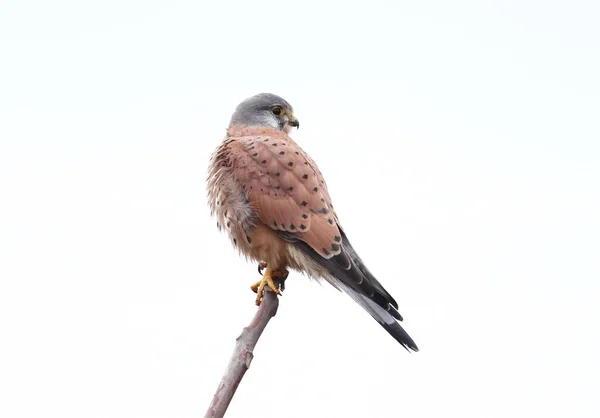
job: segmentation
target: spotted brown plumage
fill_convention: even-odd
[[[242,101],[233,115],[224,141],[213,154],[209,170],[208,188],[211,211],[217,218],[218,225],[226,230],[235,247],[248,258],[260,262],[259,266],[266,267],[263,279],[253,286],[259,304],[265,285],[280,294],[279,283],[286,278],[288,268],[304,272],[315,278],[323,278],[337,288],[347,293],[368,312],[399,342],[407,349],[418,350],[417,346],[398,323],[402,318],[397,310],[398,304],[369,271],[351,245],[333,208],[326,183],[316,164],[289,135],[290,128],[299,125],[292,108],[284,99],[271,94],[261,94]]]

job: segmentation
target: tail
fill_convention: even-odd
[[[293,234],[283,231],[277,231],[280,236],[294,245],[305,255],[325,269],[330,275],[332,284],[346,293],[361,306],[395,339],[408,351],[418,351],[418,347],[412,339],[400,325],[398,321],[402,321],[402,317],[397,310],[399,305],[368,270],[350,243],[344,232],[340,227],[342,242],[342,252],[328,259],[324,258],[306,243]]]
[[[364,295],[359,293],[340,281],[339,280],[336,284],[375,319],[386,331],[408,351],[419,351],[417,345],[399,323],[397,319],[387,310],[383,308]],[[390,309],[397,313],[396,309],[392,306],[388,305]]]

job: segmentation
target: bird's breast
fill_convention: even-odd
[[[228,164],[229,159],[227,151],[222,149],[228,144],[224,143],[213,155],[210,166],[208,178],[208,195],[211,212],[216,218],[219,229],[224,229],[228,234],[235,246],[243,250],[242,243],[245,242],[250,244],[252,239],[251,236],[252,228],[256,221],[256,217],[247,198],[246,194],[241,185],[236,181],[231,164]]]

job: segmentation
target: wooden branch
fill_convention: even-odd
[[[251,323],[243,329],[241,334],[236,340],[235,348],[229,363],[204,418],[219,418],[223,417],[233,397],[238,386],[249,367],[254,356],[253,351],[262,333],[270,320],[277,312],[279,301],[277,295],[266,286],[262,301]]]

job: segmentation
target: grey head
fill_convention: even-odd
[[[251,97],[241,102],[237,107],[231,119],[230,125],[259,126],[270,127],[282,131],[289,132],[292,127],[299,128],[299,121],[294,117],[292,106],[284,99],[276,95],[269,93],[262,93]]]

